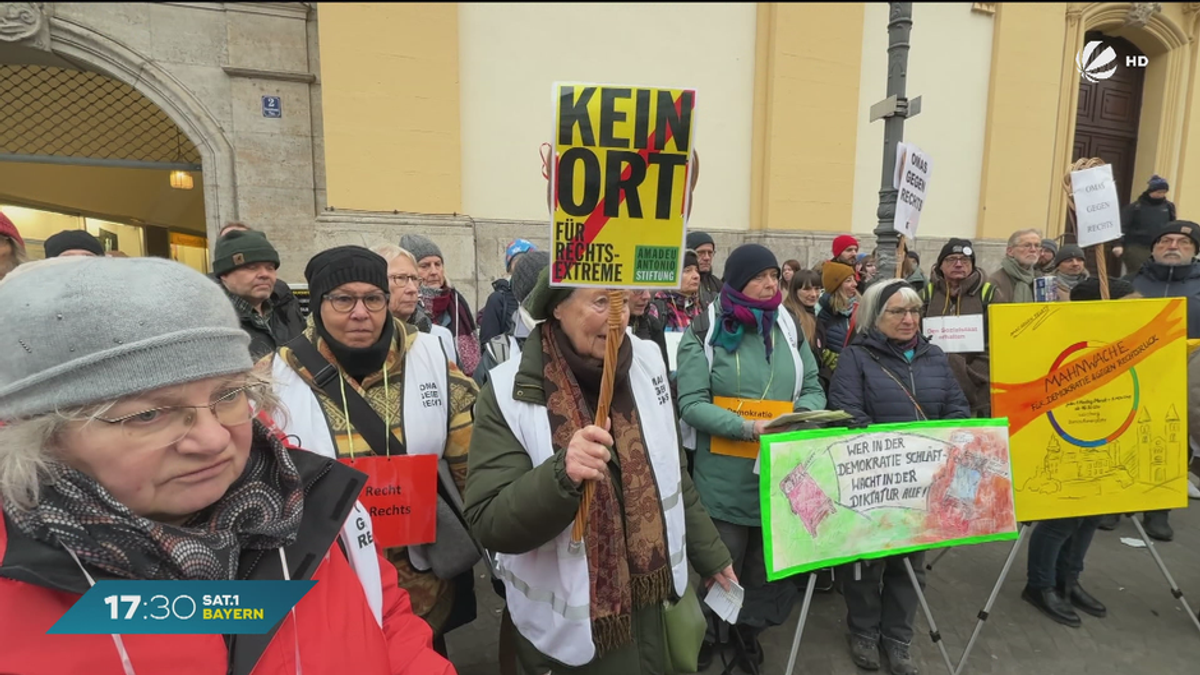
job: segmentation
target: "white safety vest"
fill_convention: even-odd
[[[449,360],[457,364],[458,363],[457,346],[455,338],[449,329],[438,325],[431,326],[430,335],[438,338]]]
[[[567,527],[552,540],[532,551],[518,555],[502,554],[497,555],[497,572],[506,586],[506,603],[516,629],[542,653],[568,666],[581,666],[594,660],[596,651],[591,631],[589,574],[585,546],[571,547],[572,527]],[[685,516],[677,430],[673,424],[661,422],[675,418],[665,367],[657,344],[630,336],[635,356],[629,375],[645,442],[665,517],[666,537],[675,591],[682,598],[688,578],[685,554]],[[490,371],[497,402],[506,422],[536,466],[552,459],[555,453],[546,407],[513,399],[512,390],[521,359],[511,359]]]
[[[405,355],[403,383],[394,383],[403,387],[403,439],[407,454],[443,456],[448,435],[449,419],[448,360],[440,341],[427,334],[418,334]],[[277,356],[272,360],[272,373],[275,391],[288,413],[279,422],[284,433],[298,437],[297,445],[305,449],[338,460],[335,440],[324,410],[311,386],[281,358]],[[426,553],[426,545],[409,547],[408,552],[414,568],[423,571],[430,569]],[[364,447],[363,454],[369,454],[372,449]]]
[[[791,348],[788,352],[794,363],[795,376],[793,401],[798,399],[802,390],[804,379],[804,366],[802,358],[796,358],[799,354],[799,331],[790,313],[781,306],[776,313],[776,324],[780,329]],[[710,342],[716,321],[715,303],[709,305],[707,310],[709,323],[707,332],[701,341],[709,367],[710,373],[713,365],[713,347]],[[680,419],[680,427],[683,446],[690,450],[696,450],[696,431]],[[779,349],[772,352],[777,354]]]

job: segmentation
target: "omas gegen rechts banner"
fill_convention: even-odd
[[[696,90],[629,86],[555,83],[555,156],[550,166],[553,201],[551,285],[582,286],[661,289],[679,287],[687,209],[694,164],[692,152],[695,133]]]

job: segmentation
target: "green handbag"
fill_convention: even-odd
[[[667,662],[675,673],[696,673],[698,669],[698,658],[706,630],[706,622],[697,596],[690,582],[685,593],[678,602],[673,604],[668,601],[663,603],[663,618],[667,656]]]

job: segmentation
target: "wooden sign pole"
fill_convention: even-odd
[[[907,253],[905,236],[902,233],[899,237],[896,256],[896,268],[895,279],[904,279],[903,269]]]
[[[596,410],[595,425],[604,428],[609,412],[613,392],[619,349],[625,336],[621,325],[625,302],[625,291],[615,289],[608,291],[609,304],[608,329],[600,390]],[[573,526],[572,542],[577,544],[582,541],[587,525],[587,517],[594,489],[594,481],[584,481],[582,488],[582,496]]]

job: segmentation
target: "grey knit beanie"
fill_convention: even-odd
[[[153,258],[67,258],[27,264],[0,282],[0,421],[12,421],[83,405],[106,402],[142,392],[251,370],[249,338],[222,288],[197,271],[175,261]]]
[[[532,250],[520,255],[513,266],[510,288],[516,300],[520,303],[524,301],[536,284],[540,272],[549,266],[550,260],[548,252],[539,250]]]
[[[441,250],[433,241],[428,238],[418,234],[407,234],[402,236],[400,242],[400,246],[413,254],[418,263],[426,257],[435,256],[444,260]]]

